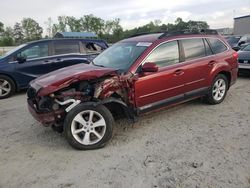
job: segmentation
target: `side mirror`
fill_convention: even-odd
[[[20,56],[16,58],[16,61],[21,64],[22,63],[26,62],[26,58],[21,56]]]
[[[150,62],[146,63],[142,66],[142,71],[145,72],[157,72],[158,70],[158,66],[154,63],[148,63]]]
[[[238,51],[240,50],[240,47],[238,46],[236,46],[232,48],[233,50]]]
[[[240,41],[238,45],[240,46],[246,43],[245,41],[241,41],[241,43]]]

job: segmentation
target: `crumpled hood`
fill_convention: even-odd
[[[37,91],[39,90],[38,96],[44,96],[59,90],[63,88],[68,86],[73,83],[82,80],[89,80],[98,78],[107,75],[116,75],[116,70],[111,68],[105,68],[87,64],[79,64],[77,65],[71,66],[60,69],[49,73],[37,78],[30,83],[31,87],[35,88]]]

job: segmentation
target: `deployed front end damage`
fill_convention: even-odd
[[[55,89],[50,89],[53,88],[53,84],[44,86],[39,86],[39,80],[31,83],[31,87],[27,90],[28,100],[28,107],[30,112],[36,120],[40,122],[45,126],[61,126],[68,112],[81,103],[95,105],[102,105],[114,103],[120,106],[123,111],[128,118],[133,119],[132,105],[131,98],[129,93],[130,81],[129,76],[120,76],[114,72],[107,74],[105,74],[101,77],[93,79],[81,80],[75,76],[60,85]]]

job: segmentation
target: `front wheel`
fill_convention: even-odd
[[[112,137],[112,133],[114,120],[112,115],[108,109],[102,105],[94,106],[81,104],[71,110],[67,115],[65,119],[64,126],[64,133],[69,144],[76,149],[85,150],[95,149],[103,147]]]
[[[218,104],[222,102],[226,96],[228,88],[228,80],[226,76],[222,74],[218,74],[220,75],[217,75],[213,82],[211,87],[210,87],[208,95],[206,97],[206,101],[210,104]]]

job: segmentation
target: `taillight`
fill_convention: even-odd
[[[234,51],[233,56],[235,59],[238,59],[238,54],[239,53],[235,52]]]

